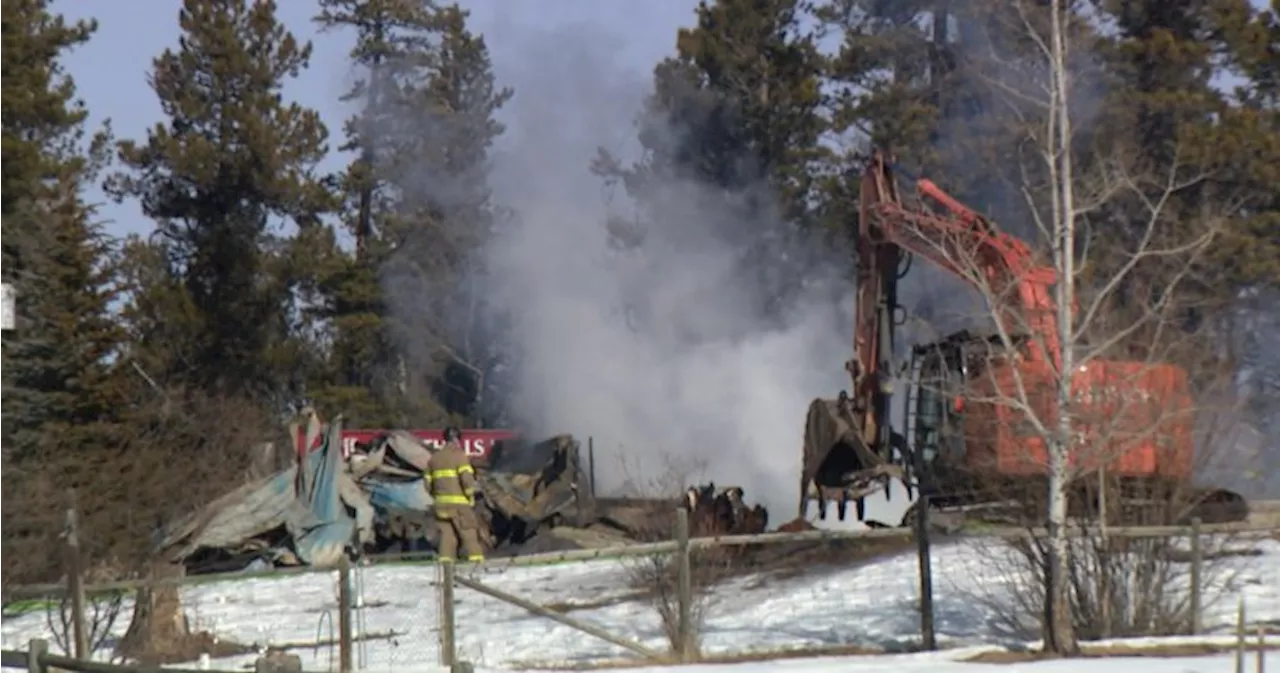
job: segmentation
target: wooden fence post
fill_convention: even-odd
[[[339,669],[341,673],[351,673],[353,656],[352,618],[353,614],[352,601],[351,566],[349,560],[344,553],[339,566],[339,588],[338,595],[339,627]]]
[[[40,639],[31,639],[29,643],[27,657],[27,665],[28,673],[46,673],[46,668],[44,664],[44,658],[48,650],[48,645],[47,641]]]
[[[67,577],[68,598],[71,602],[72,623],[72,634],[65,634],[72,637],[72,656],[80,660],[86,660],[90,657],[85,609],[86,600],[83,582],[83,567],[78,526],[78,518],[74,491],[71,495],[71,506],[67,509],[65,517],[65,570]]]
[[[1201,604],[1202,594],[1202,577],[1203,555],[1201,543],[1201,521],[1199,517],[1191,519],[1191,535],[1190,540],[1191,556],[1189,608],[1190,612],[1190,635],[1198,635],[1201,631],[1202,608]]]
[[[676,556],[677,570],[678,632],[677,655],[682,663],[691,661],[696,651],[692,604],[693,600],[688,512],[682,508],[677,508],[674,534],[677,544]]]
[[[452,561],[439,563],[441,581],[439,594],[440,598],[440,664],[453,670],[456,660],[455,607],[454,603],[455,565]]]
[[[930,497],[926,492],[920,492],[916,505],[917,511],[915,516],[918,561],[920,625],[923,649],[930,651],[937,649],[932,586],[931,546],[928,517]]]

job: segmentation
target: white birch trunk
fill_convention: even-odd
[[[1068,575],[1069,550],[1066,532],[1070,470],[1068,455],[1074,444],[1072,422],[1073,384],[1075,365],[1072,345],[1074,328],[1073,314],[1075,270],[1074,258],[1075,224],[1074,179],[1071,148],[1072,132],[1069,108],[1069,90],[1067,54],[1067,22],[1065,0],[1051,0],[1051,128],[1046,144],[1052,157],[1054,223],[1053,262],[1058,274],[1055,296],[1059,334],[1046,336],[1057,340],[1061,359],[1056,392],[1056,433],[1048,448],[1048,528],[1049,536],[1046,581],[1045,643],[1048,650],[1066,653],[1075,652],[1076,644],[1065,580]]]

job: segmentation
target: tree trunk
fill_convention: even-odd
[[[172,662],[171,657],[187,648],[191,635],[188,622],[182,609],[179,586],[168,584],[152,588],[143,588],[138,591],[130,626],[116,649],[116,655],[146,665],[155,665]],[[184,566],[157,560],[152,563],[149,576],[152,581],[181,579],[185,573]]]
[[[1046,651],[1069,655],[1077,653],[1078,648],[1073,625],[1067,581],[1069,570],[1070,549],[1066,535],[1067,503],[1067,464],[1066,456],[1069,446],[1055,441],[1050,451],[1049,482],[1048,527],[1049,539],[1047,547],[1045,577],[1045,595],[1044,638]]]
[[[1074,166],[1072,160],[1073,130],[1070,113],[1070,88],[1067,52],[1067,15],[1069,10],[1061,0],[1052,0],[1050,45],[1051,77],[1050,132],[1047,139],[1049,166],[1054,178],[1052,192],[1054,227],[1053,261],[1058,280],[1054,289],[1059,334],[1045,336],[1057,340],[1059,356],[1054,412],[1056,421],[1048,457],[1048,525],[1049,539],[1045,573],[1045,604],[1044,637],[1046,650],[1062,654],[1078,653],[1067,584],[1070,551],[1066,533],[1071,464],[1070,455],[1076,446],[1073,418],[1075,358],[1075,219]]]

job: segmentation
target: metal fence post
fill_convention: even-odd
[[[352,661],[353,648],[352,625],[351,569],[350,561],[344,554],[339,565],[339,582],[338,601],[339,623],[339,669],[341,673],[349,673],[353,670]]]
[[[365,610],[364,587],[364,568],[366,564],[362,559],[357,561],[353,571],[354,596],[353,605],[355,617],[355,629],[356,667],[361,670],[365,669],[368,665],[367,648],[367,635],[368,631]]]
[[[1240,597],[1238,601],[1236,631],[1235,666],[1235,673],[1245,673],[1245,654],[1247,649],[1246,640],[1246,611],[1244,598]]]
[[[1255,673],[1265,673],[1266,667],[1265,663],[1266,653],[1266,627],[1260,623],[1257,628],[1257,653]]]
[[[1203,554],[1201,544],[1201,521],[1198,517],[1191,520],[1190,548],[1191,556],[1191,562],[1189,582],[1189,591],[1190,631],[1191,635],[1198,635],[1201,631],[1201,621],[1202,609],[1201,605],[1202,587],[1202,576]]]
[[[596,474],[595,461],[594,440],[594,436],[588,436],[588,478],[590,495],[593,499],[597,496],[596,487]]]

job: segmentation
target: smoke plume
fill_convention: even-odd
[[[804,415],[812,397],[829,397],[848,384],[841,364],[850,357],[851,322],[843,310],[852,297],[837,282],[816,273],[784,320],[768,322],[759,317],[764,298],[734,270],[742,248],[719,234],[734,214],[706,204],[723,203],[698,184],[662,185],[664,220],[648,222],[641,250],[622,254],[611,247],[605,222],[609,212],[632,214],[624,193],[610,194],[588,167],[599,146],[618,152],[634,132],[634,121],[650,85],[649,73],[610,61],[615,48],[607,37],[592,41],[568,30],[503,37],[504,50],[518,49],[523,65],[498,63],[498,77],[517,91],[503,118],[509,129],[495,153],[492,180],[497,201],[517,214],[486,249],[486,263],[495,284],[486,298],[511,319],[511,385],[504,393],[516,417],[535,434],[567,432],[595,439],[598,484],[602,491],[617,488],[627,479],[660,478],[665,465],[699,463],[706,472],[684,477],[737,485],[787,519],[797,504]],[[774,250],[779,265],[795,264],[801,251]]]

